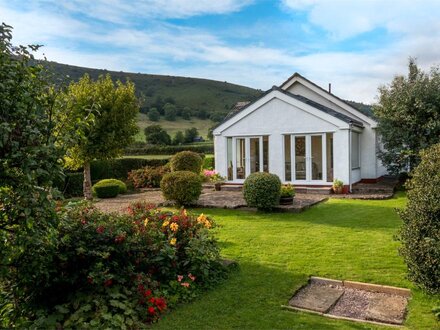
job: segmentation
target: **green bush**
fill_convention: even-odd
[[[58,187],[58,188],[65,198],[79,197],[83,196],[83,185],[84,177],[82,172],[75,172],[71,173],[65,173],[65,177],[63,181]]]
[[[141,143],[137,143],[125,149],[125,154],[128,155],[173,155],[178,152],[185,151],[192,151],[198,153],[210,154],[214,153],[214,144],[187,145],[155,146],[148,146]]]
[[[175,201],[179,205],[188,205],[198,200],[202,190],[202,180],[199,175],[189,171],[175,171],[177,172],[172,172],[165,175],[164,176],[160,184],[163,195],[165,199],[171,201]]]
[[[437,144],[424,151],[421,152],[421,162],[413,172],[406,185],[408,200],[406,208],[398,213],[404,222],[400,230],[399,238],[402,243],[400,251],[408,267],[409,278],[422,288],[432,293],[440,293],[440,287],[440,186],[440,144]]]
[[[128,180],[132,183],[134,188],[156,188],[160,187],[160,183],[162,179],[164,174],[170,172],[169,167],[162,166],[158,167],[147,167],[131,171],[128,175]]]
[[[110,183],[106,183],[108,184],[95,185],[93,186],[93,190],[96,194],[98,198],[113,198],[117,196],[120,188],[118,184]]]
[[[203,159],[203,169],[214,169],[215,167],[215,161],[214,157],[210,156],[208,156]]]
[[[261,210],[270,210],[279,203],[281,186],[281,182],[279,178],[274,174],[263,172],[259,172],[251,174],[247,177],[244,183],[243,190],[244,197],[248,205],[252,207],[256,207]]]
[[[104,179],[99,181],[93,186],[93,190],[96,187],[110,184],[114,184],[118,185],[119,189],[119,193],[123,193],[122,194],[127,192],[127,187],[125,183],[119,180],[115,179]]]
[[[199,174],[201,170],[203,160],[197,153],[190,151],[183,151],[176,154],[171,158],[170,163],[172,171],[190,171]]]

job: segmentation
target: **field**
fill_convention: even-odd
[[[173,138],[177,131],[181,131],[183,132],[187,129],[194,127],[198,129],[200,135],[207,139],[208,130],[216,123],[210,120],[203,120],[196,118],[191,118],[191,120],[184,120],[179,118],[175,121],[167,121],[162,118],[157,122],[153,122],[148,120],[148,116],[144,114],[138,114],[138,125],[140,129],[136,137],[136,141],[140,141],[145,142],[144,128],[150,125],[155,124],[161,125],[168,133]]]
[[[203,212],[212,216],[220,226],[216,229],[223,256],[238,261],[241,270],[232,274],[230,279],[188,304],[182,305],[164,317],[154,328],[163,329],[390,329],[386,327],[330,319],[312,314],[282,310],[280,306],[287,303],[293,292],[305,283],[310,275],[352,280],[410,288],[412,292],[406,326],[411,329],[439,329],[431,309],[440,303],[440,299],[429,296],[417,289],[405,278],[406,268],[397,251],[399,243],[392,239],[401,223],[394,208],[402,208],[406,202],[405,194],[401,193],[394,199],[383,201],[369,201],[332,199],[300,214],[270,214],[218,209],[194,210],[198,213]]]

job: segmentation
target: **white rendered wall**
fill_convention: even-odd
[[[227,142],[226,137],[222,136],[214,136],[214,144],[215,148],[214,149],[215,167],[216,171],[218,171],[223,177],[227,177]]]
[[[333,140],[334,148],[333,146],[334,154],[334,178],[343,181],[344,185],[349,185],[349,175],[351,168],[351,159],[349,159],[349,139],[350,137],[348,129],[343,129],[338,131],[333,134]]]

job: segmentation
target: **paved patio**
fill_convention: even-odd
[[[124,213],[131,202],[142,201],[146,201],[158,206],[168,206],[172,204],[165,201],[160,190],[161,189],[147,189],[139,193],[119,195],[117,198],[105,199],[100,200],[95,203],[96,207],[105,212],[117,212]],[[215,191],[210,187],[205,187],[198,201],[194,206],[202,208],[215,208],[238,209],[255,210],[247,206],[241,191]],[[297,194],[292,205],[285,206],[285,205],[277,207],[274,211],[285,212],[300,212],[322,201],[327,200],[328,195],[304,194]]]

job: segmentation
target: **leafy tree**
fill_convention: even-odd
[[[220,122],[224,119],[225,115],[221,113],[212,113],[209,115],[209,119],[215,122]]]
[[[163,107],[165,103],[161,96],[158,95],[155,99],[152,105],[152,107],[156,108],[158,112],[162,115],[164,115],[164,111]]]
[[[377,117],[379,122],[378,131],[381,135],[384,149],[379,152],[379,157],[390,172],[397,173],[407,166],[410,170],[414,169],[420,161],[419,152],[423,149],[440,142],[440,73],[439,68],[433,67],[428,74],[418,68],[414,59],[410,59],[408,77],[396,76],[390,84],[379,87],[379,102],[374,108],[374,113]]]
[[[99,77],[97,81],[92,81],[87,74],[76,83],[71,83],[66,93],[67,103],[66,122],[75,122],[80,118],[89,122],[88,126],[81,130],[77,130],[78,140],[69,147],[67,154],[70,167],[77,168],[84,167],[84,195],[86,199],[92,199],[90,167],[90,162],[95,159],[111,159],[121,155],[125,147],[134,141],[133,137],[138,130],[136,123],[136,117],[139,111],[139,105],[135,93],[135,85],[129,81],[125,84],[119,81],[115,85],[109,75]]]
[[[413,172],[412,178],[405,184],[408,189],[408,203],[405,209],[398,212],[403,221],[399,236],[401,242],[400,253],[403,257],[408,267],[409,278],[422,288],[429,292],[436,294],[440,293],[440,187],[440,143],[421,152],[421,162]]]
[[[213,138],[213,131],[215,127],[214,125],[212,128],[211,126],[208,130],[208,134],[207,136],[209,140],[213,140],[214,136]]]
[[[183,131],[178,131],[175,135],[173,139],[173,144],[175,145],[179,145],[185,143],[185,138],[183,133],[181,132]]]
[[[191,118],[191,109],[188,107],[184,107],[181,113],[181,117],[186,120],[190,120]]]
[[[166,103],[172,104],[175,105],[176,103],[175,99],[174,98],[169,96],[170,97],[166,97],[164,101]]]
[[[176,106],[170,103],[166,103],[164,107],[164,116],[166,120],[171,121],[175,121],[176,119],[177,113]]]
[[[191,127],[193,128],[187,129],[186,129],[184,134],[185,142],[185,143],[189,143],[193,142],[194,138],[196,138],[199,134],[197,128]]]
[[[201,109],[197,112],[197,116],[198,118],[203,120],[208,118],[208,115],[206,110],[205,109]]]
[[[30,304],[32,297],[30,290],[44,285],[48,272],[44,266],[51,262],[47,254],[53,247],[57,218],[55,213],[54,197],[57,193],[52,188],[54,181],[62,179],[62,150],[58,147],[68,140],[68,134],[58,135],[54,129],[58,114],[59,105],[63,103],[58,98],[58,94],[48,81],[48,74],[38,62],[34,61],[33,54],[39,46],[15,47],[11,44],[13,28],[3,23],[0,27],[0,282],[1,286],[0,307],[0,327],[10,327],[3,322],[22,316],[23,304]],[[11,299],[11,314],[6,315],[8,310],[1,300],[6,296]]]
[[[169,135],[162,127],[162,126],[155,124],[156,125],[152,125],[145,127],[144,132],[146,137],[146,141],[148,144],[157,145],[167,145],[171,144],[171,139]]]
[[[150,121],[154,121],[155,122],[159,121],[160,117],[160,113],[158,112],[156,108],[150,108],[149,112],[148,113],[148,117]]]

